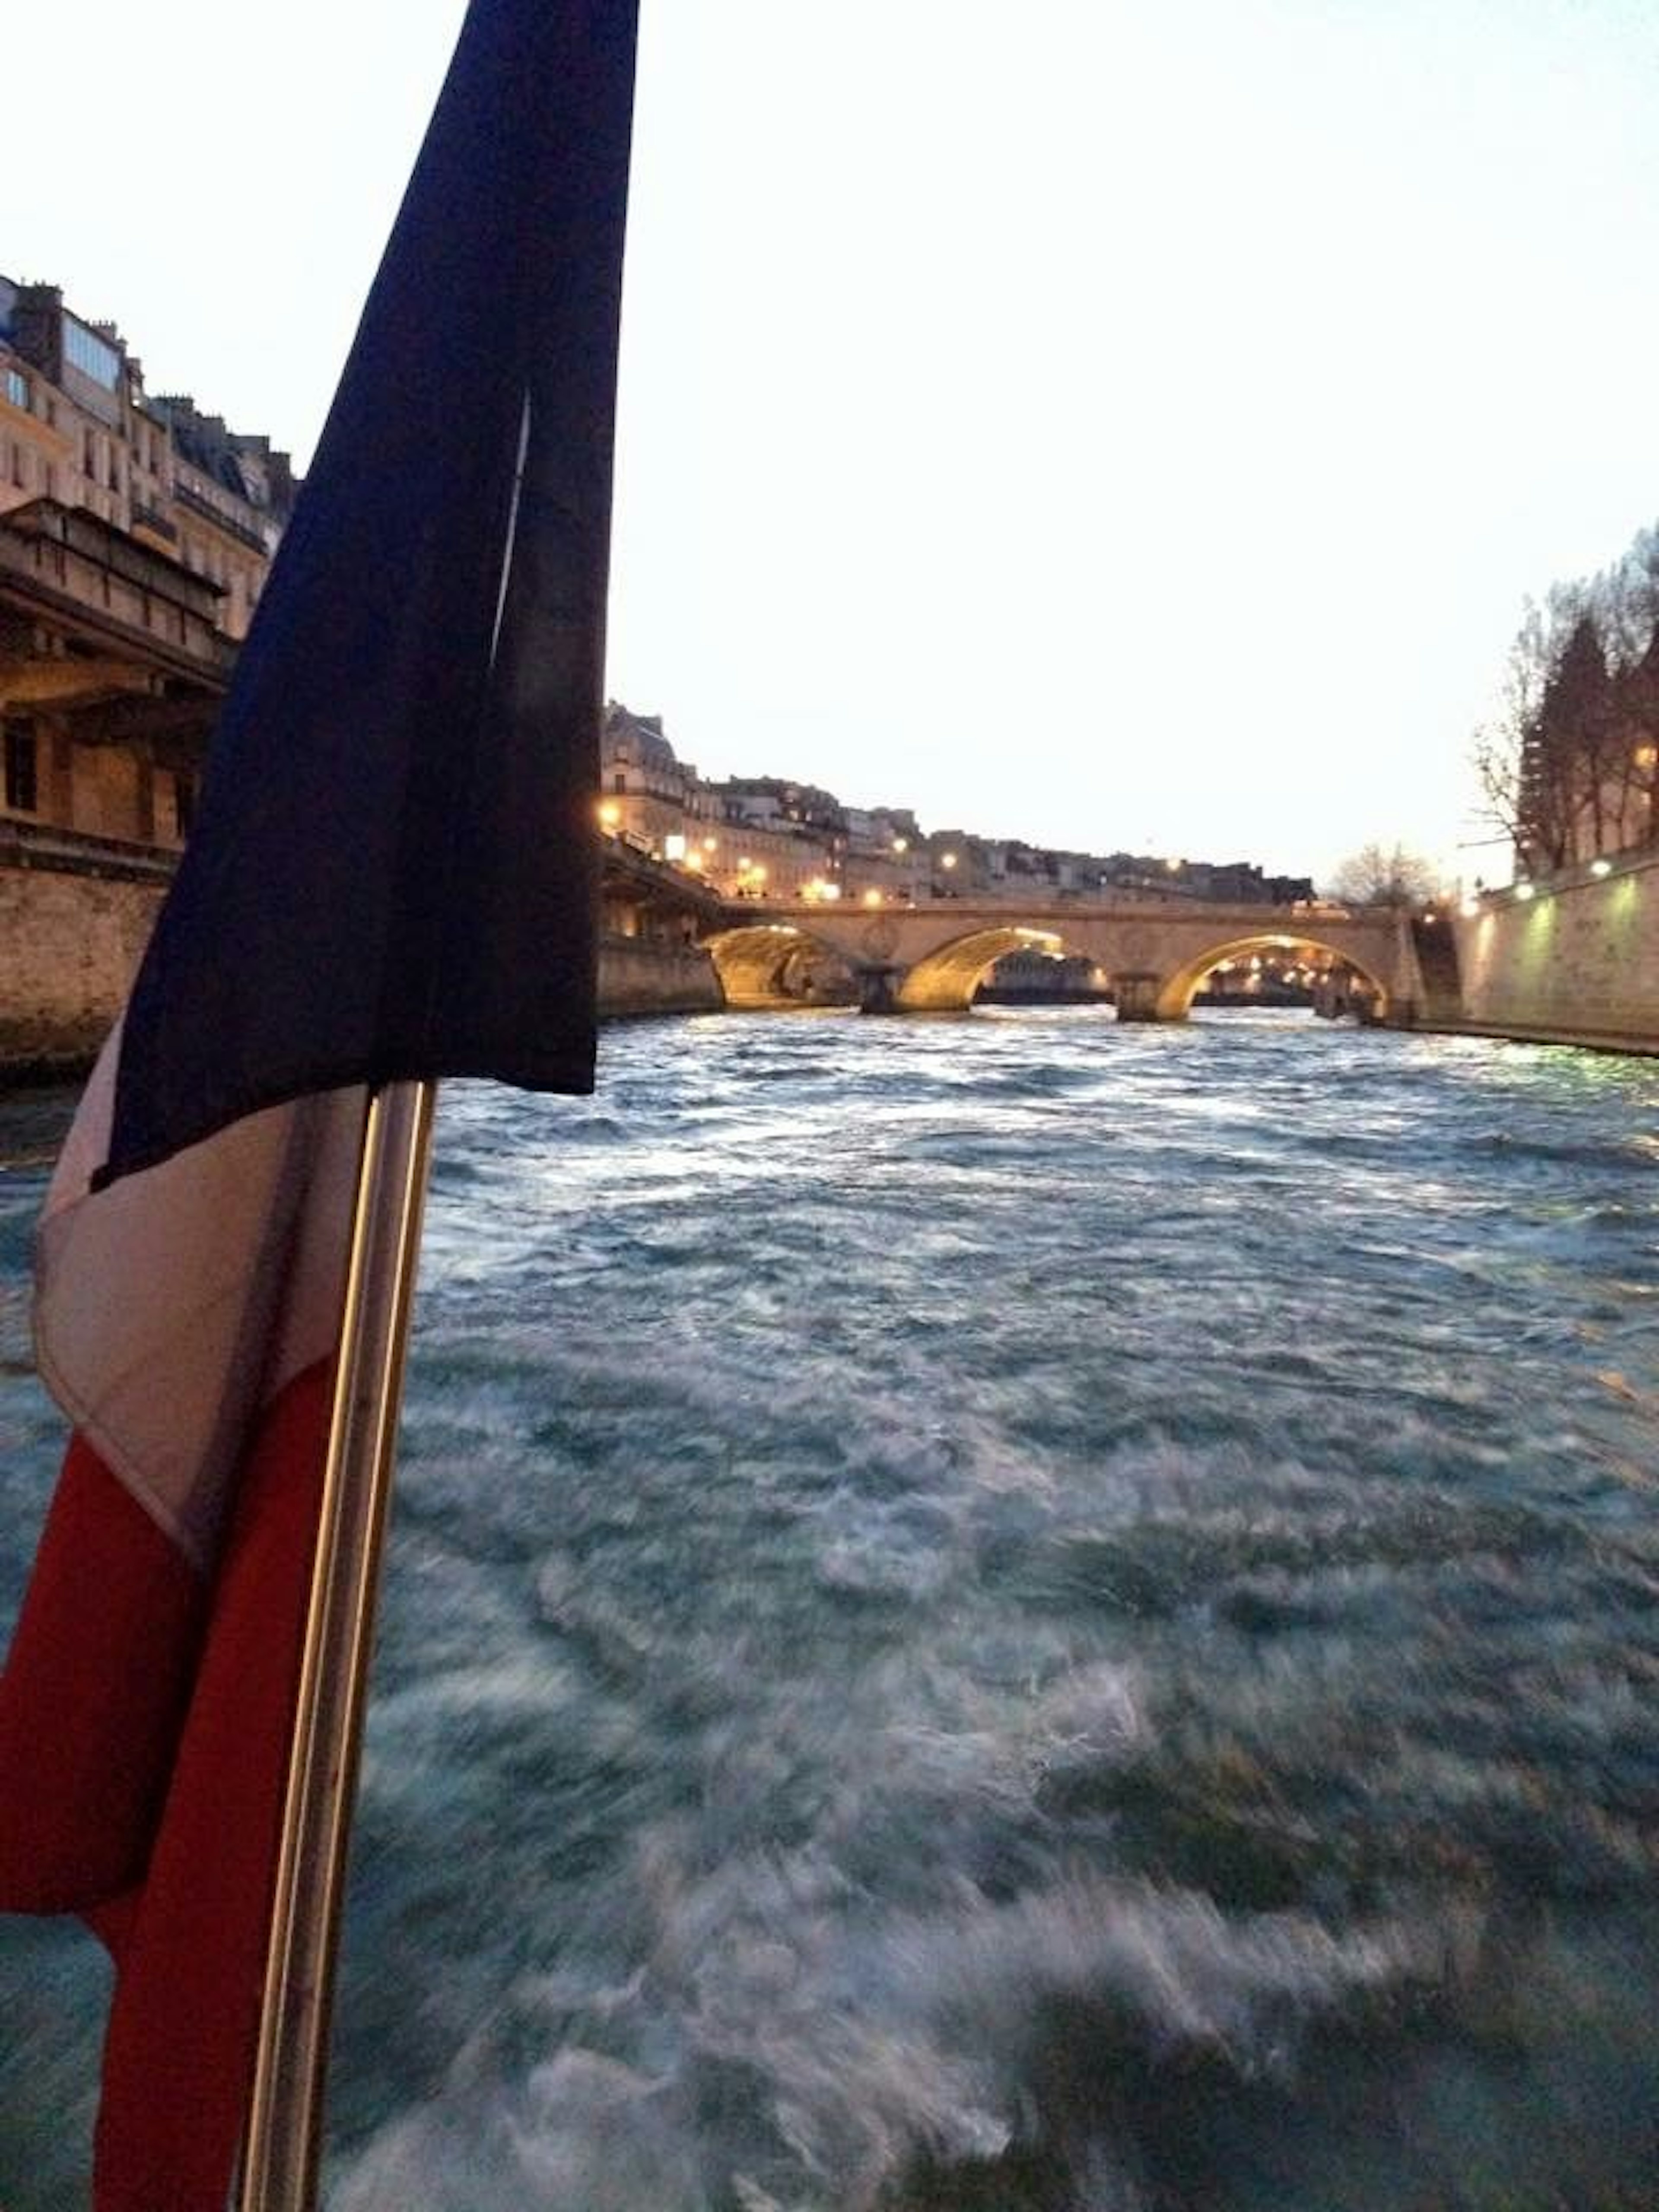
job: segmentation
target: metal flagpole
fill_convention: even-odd
[[[334,1970],[350,1822],[355,1803],[383,1539],[388,1514],[404,1356],[429,1162],[436,1084],[428,1080],[390,1084],[370,1095],[358,1183],[337,1379],[275,1889],[256,2066],[239,2199],[240,2212],[310,2212],[316,2197]]]

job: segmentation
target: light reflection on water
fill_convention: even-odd
[[[329,2200],[335,2212],[1075,2207],[1315,2212],[1648,2204],[1659,2118],[1656,1470],[1659,1067],[1633,1061],[1347,1032],[1267,1015],[1120,1031],[1092,1012],[1000,1012],[968,1020],[709,1019],[612,1030],[593,1102],[538,1102],[459,1086],[446,1099],[348,1941]],[[0,2066],[0,2201],[21,2212],[60,2203],[76,2033],[57,2024],[66,1938],[6,1932],[0,1990],[23,2048]],[[27,1381],[0,1375],[9,1529],[47,1480],[51,1426]],[[31,1174],[0,1176],[0,1290],[16,1287]]]

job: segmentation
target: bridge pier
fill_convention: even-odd
[[[895,1015],[902,1012],[895,986],[896,981],[904,971],[894,965],[863,965],[855,970],[860,1013],[872,1015]]]
[[[1145,972],[1120,972],[1112,978],[1118,1022],[1155,1022],[1161,1018],[1158,1010],[1160,980],[1155,974]]]

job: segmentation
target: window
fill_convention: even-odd
[[[27,377],[15,368],[8,367],[5,374],[5,392],[8,401],[14,406],[27,410],[30,403],[30,387]]]
[[[4,803],[8,810],[33,814],[38,811],[37,745],[32,726],[13,723],[5,726],[3,745]]]
[[[173,834],[180,839],[187,838],[193,823],[196,793],[195,778],[187,773],[174,773],[172,778],[172,805]]]
[[[97,334],[72,318],[65,316],[64,323],[64,343],[65,357],[81,373],[111,392],[118,390],[120,380],[120,357],[117,351]]]

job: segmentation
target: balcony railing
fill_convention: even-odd
[[[131,505],[131,525],[134,530],[143,530],[170,544],[177,544],[179,534],[176,525],[161,511],[134,499]]]
[[[22,868],[106,878],[166,882],[176,872],[179,852],[155,845],[92,835],[9,816],[0,816],[0,867]]]
[[[178,503],[210,521],[214,526],[264,557],[269,557],[270,549],[264,536],[186,484],[179,482],[175,487],[174,495]]]

